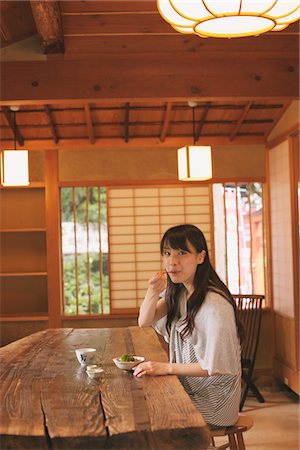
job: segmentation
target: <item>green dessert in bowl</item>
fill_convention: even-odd
[[[132,355],[126,354],[124,354],[119,358],[120,362],[130,362],[135,361],[135,357]]]
[[[137,356],[129,354],[124,354],[119,357],[113,359],[114,362],[117,367],[123,370],[131,370],[137,365],[145,360],[145,358],[140,356]]]

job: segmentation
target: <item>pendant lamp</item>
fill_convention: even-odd
[[[188,145],[177,150],[178,179],[182,181],[200,181],[207,180],[212,178],[211,146],[197,146],[195,136],[195,108],[197,104],[194,102],[189,102],[189,106],[193,107],[192,108],[193,126],[193,135],[194,145]]]
[[[232,38],[251,36],[257,36],[269,31],[276,32],[280,31],[287,27],[290,23],[295,22],[300,19],[300,0],[157,0],[157,4],[159,12],[164,19],[178,32],[186,34],[195,34],[201,37]]]
[[[14,150],[6,150],[2,151],[1,156],[1,182],[3,186],[26,186],[30,184],[29,179],[29,169],[28,150],[16,150],[16,112],[19,108],[15,106],[9,107],[13,113],[13,118],[14,146]]]

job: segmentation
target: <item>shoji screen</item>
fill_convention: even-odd
[[[107,192],[108,208],[108,220],[110,275],[111,312],[127,309],[137,308],[141,303],[147,288],[147,282],[153,272],[161,269],[161,259],[159,245],[162,235],[169,227],[184,223],[192,223],[199,227],[205,234],[210,251],[211,241],[210,186],[171,187],[144,187],[108,188]]]
[[[299,294],[297,289],[298,277],[297,265],[299,252],[298,229],[298,218],[296,214],[296,208],[298,184],[298,176],[294,178],[298,171],[295,165],[299,163],[299,159],[296,155],[299,151],[298,137],[294,137],[279,144],[268,151],[268,161],[270,193],[270,203],[272,258],[272,279],[273,285],[272,294],[273,300],[272,304],[273,308],[272,315],[274,330],[274,349],[273,368],[275,376],[299,394]]]
[[[269,151],[270,190],[271,214],[272,259],[273,285],[273,305],[275,310],[287,316],[294,317],[293,289],[293,279],[292,260],[293,262],[292,249],[291,201],[290,182],[289,150],[287,141]]]

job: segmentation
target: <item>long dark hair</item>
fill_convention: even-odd
[[[195,323],[195,318],[197,313],[201,307],[208,291],[218,292],[221,296],[233,306],[238,333],[241,340],[243,335],[242,328],[237,320],[236,311],[236,304],[228,288],[219,277],[211,264],[208,251],[206,240],[201,230],[195,226],[190,224],[183,224],[168,229],[163,236],[160,245],[160,249],[162,256],[166,247],[174,249],[180,249],[189,252],[188,242],[195,248],[198,254],[205,250],[206,254],[202,264],[198,264],[194,279],[194,291],[190,297],[187,304],[187,315],[185,321],[185,326],[182,332],[182,337],[192,333]],[[167,285],[165,297],[167,305],[167,330],[170,331],[171,325],[174,320],[179,317],[179,304],[178,300],[181,292],[185,287],[181,284],[174,284],[167,275]]]

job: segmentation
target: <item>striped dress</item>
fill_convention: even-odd
[[[201,413],[208,424],[215,426],[231,426],[237,421],[241,391],[241,359],[239,339],[238,339],[233,308],[219,293],[209,292],[195,318],[195,326],[192,334],[182,339],[180,333],[184,327],[183,321],[186,315],[187,298],[183,295],[180,301],[180,319],[172,324],[169,336],[166,330],[166,316],[159,320],[154,327],[158,333],[163,335],[165,339],[169,344],[169,356],[171,362],[182,363],[199,363],[201,368],[208,371],[208,377],[197,377],[183,376],[179,378],[181,383],[196,407]]]

